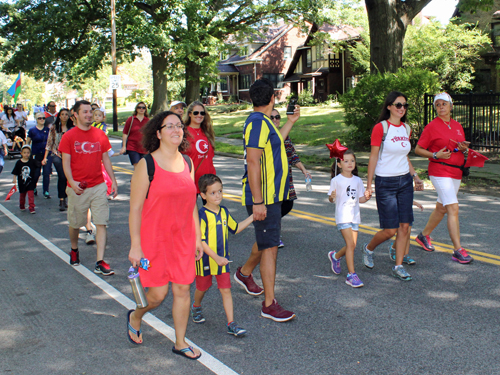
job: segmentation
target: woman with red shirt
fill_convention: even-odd
[[[193,161],[193,167],[195,171],[195,182],[197,190],[197,194],[200,194],[198,183],[199,178],[205,174],[217,174],[213,164],[215,140],[215,135],[212,124],[212,121],[209,114],[202,103],[198,101],[194,101],[189,106],[186,114],[183,119],[187,131],[191,136],[186,138],[189,140],[190,146],[184,153],[190,157]]]
[[[461,168],[464,164],[465,159],[464,154],[468,148],[469,142],[465,141],[464,131],[461,124],[451,118],[451,112],[453,105],[450,95],[446,93],[440,93],[435,96],[434,103],[438,116],[424,128],[415,150],[416,154],[429,159],[428,174],[438,194],[436,206],[429,219],[423,231],[417,236],[416,240],[427,252],[436,250],[431,243],[430,235],[447,213],[447,224],[450,236],[455,249],[451,259],[463,264],[472,262],[473,258],[462,248],[460,243],[459,210],[457,195],[463,173]]]
[[[142,134],[141,129],[149,120],[147,113],[147,105],[143,102],[139,102],[136,106],[133,115],[127,119],[125,126],[123,130],[122,147],[119,154],[128,154],[131,164],[135,167],[140,160],[147,152],[142,145]]]

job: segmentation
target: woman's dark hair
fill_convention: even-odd
[[[132,116],[137,116],[137,107],[142,104],[143,105],[146,107],[146,111],[144,112],[144,116],[148,118],[147,109],[147,105],[143,102],[138,102],[136,105],[133,113]]]
[[[12,110],[12,118],[15,118],[15,113],[12,107],[8,106],[5,106],[4,108],[4,112],[8,119],[11,119],[11,117],[9,117],[8,111],[11,110]]]
[[[70,116],[70,110],[66,108],[61,108],[58,114],[57,115],[53,126],[54,126],[57,133],[61,133],[62,131],[62,127],[61,123],[60,116],[62,112],[67,112],[69,117],[67,121],[66,126],[67,130],[68,130],[75,126],[74,125],[72,120]]]
[[[335,173],[335,166],[338,162],[339,164],[341,160],[342,159],[336,158],[334,163],[332,164],[331,171],[331,178],[333,178],[337,175],[341,174],[342,170],[341,170],[340,166],[337,166],[337,173]],[[353,175],[358,176],[358,172],[357,165],[356,157],[353,151],[349,149],[345,151],[343,155],[353,155],[354,159],[355,159],[356,165],[352,172]]]
[[[221,179],[217,176],[213,174],[205,174],[200,177],[198,181],[198,184],[200,192],[206,194],[208,187],[218,182],[222,185],[222,183]]]
[[[206,113],[203,121],[200,126],[200,127],[210,143],[215,150],[215,134],[211,118],[205,106],[199,101],[194,101],[189,105],[185,115],[184,116],[183,121],[186,126],[190,126],[191,120],[189,114],[192,113],[195,106],[201,106]]]
[[[388,120],[390,117],[390,112],[388,108],[387,109],[388,106],[393,104],[395,100],[399,97],[404,97],[407,102],[407,96],[402,93],[397,91],[393,91],[388,94],[388,95],[383,105],[381,113],[377,121],[377,123],[379,123],[384,120]],[[407,121],[407,111],[406,109],[404,116],[400,119],[403,123]]]
[[[158,138],[157,132],[161,130],[163,122],[165,118],[171,115],[176,116],[182,123],[182,120],[179,115],[171,111],[165,111],[155,115],[154,117],[147,122],[141,130],[143,135],[142,140],[142,145],[150,154],[158,149],[160,145],[160,141]],[[181,143],[178,148],[180,152],[187,150],[189,147],[189,142],[187,138],[191,136],[189,134],[185,129],[183,133],[183,138]]]

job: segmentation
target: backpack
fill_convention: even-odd
[[[384,146],[384,142],[386,138],[388,131],[389,123],[385,120],[384,119],[381,123],[383,127],[383,135],[381,144],[379,152],[379,158],[381,161],[382,157],[382,154]],[[404,123],[408,136],[409,138],[411,133],[411,128],[408,124]]]
[[[147,165],[147,169],[149,180],[149,184],[147,193],[146,198],[147,199],[149,194],[149,190],[152,182],[154,178],[155,168],[154,160],[151,154],[147,154],[143,157],[146,161]],[[191,159],[187,155],[183,154],[182,155],[189,167],[189,171],[191,172],[192,167],[191,163]]]

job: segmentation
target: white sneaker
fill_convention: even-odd
[[[93,231],[88,231],[86,235],[86,239],[85,242],[87,245],[94,244],[95,242],[95,235]]]

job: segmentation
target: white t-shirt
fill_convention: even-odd
[[[331,179],[330,188],[328,194],[329,196],[335,189],[336,193],[335,205],[336,204],[335,216],[337,224],[346,223],[350,223],[361,224],[360,215],[359,198],[364,196],[365,190],[363,182],[359,177],[354,175],[350,178],[347,178],[340,174]]]
[[[25,125],[26,120],[23,119],[26,118],[27,118],[27,112],[23,111],[16,111],[15,114],[15,118],[19,120],[23,120],[21,121],[21,125]]]
[[[376,176],[386,177],[401,176],[409,173],[409,165],[407,156],[411,149],[411,145],[406,128],[403,123],[398,126],[389,123],[388,131],[384,143],[382,154],[379,156],[375,171]],[[378,123],[373,129],[371,141],[371,145],[380,146],[383,133],[382,123]]]
[[[2,144],[7,144],[7,140],[3,132],[0,129],[0,146],[4,145]]]
[[[9,118],[8,119],[6,114],[3,114],[1,118],[1,119],[3,122],[3,126],[7,128],[12,131],[16,126],[17,124],[15,120],[15,114],[13,117]]]

